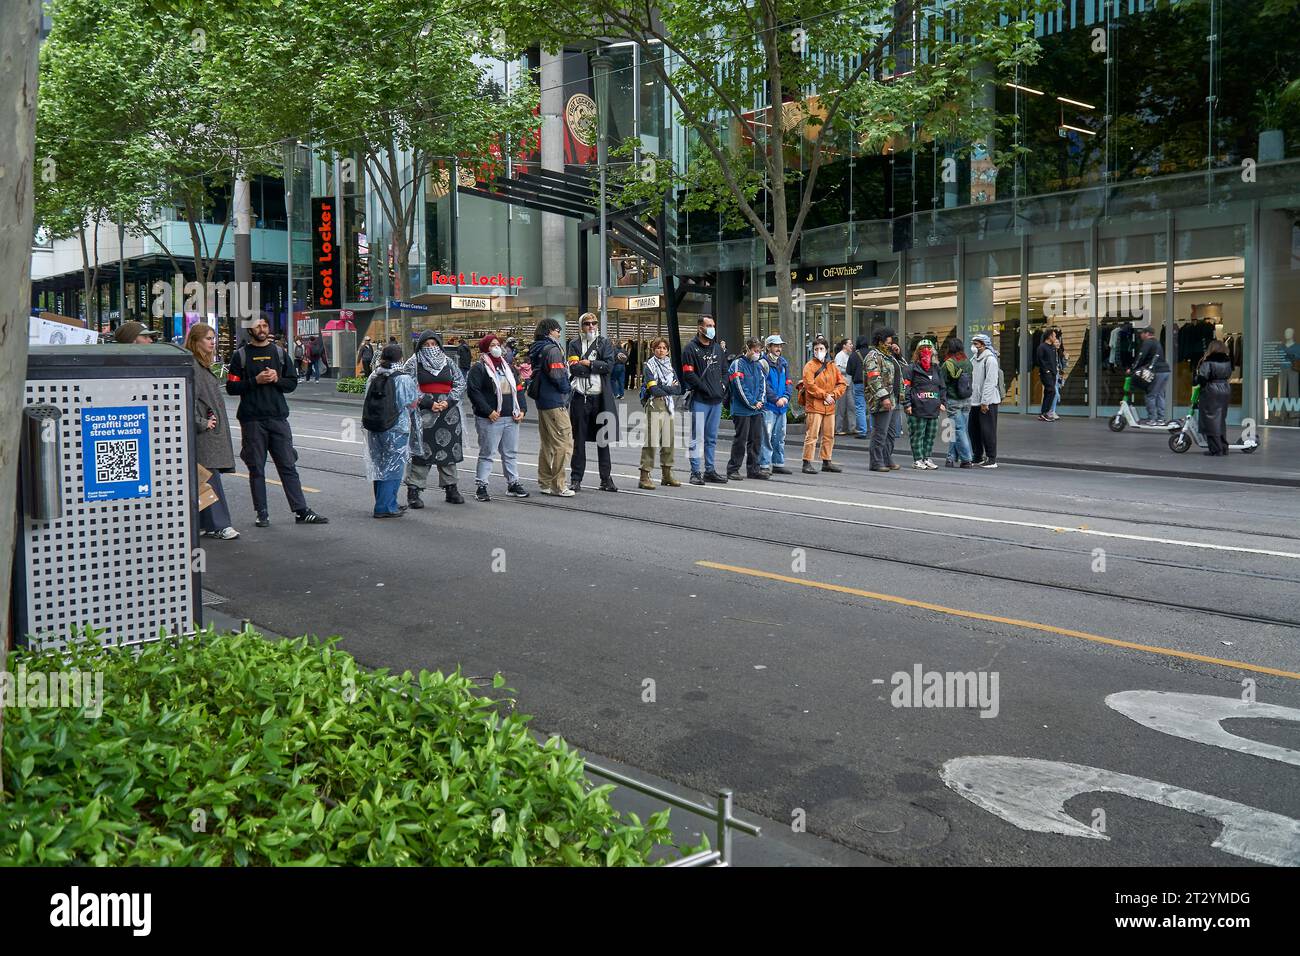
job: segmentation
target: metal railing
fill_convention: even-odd
[[[717,790],[714,807],[692,801],[586,760],[585,765],[589,772],[635,791],[662,801],[674,807],[710,820],[715,826],[716,841],[714,849],[702,851],[669,863],[665,866],[729,866],[733,863],[732,830],[737,830],[755,837],[761,836],[761,828],[733,816],[734,798],[731,789]]]

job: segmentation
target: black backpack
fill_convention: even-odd
[[[971,369],[964,367],[959,370],[960,374],[954,382],[954,390],[958,399],[966,399],[971,397],[973,390],[973,383]]]
[[[365,395],[363,407],[362,424],[365,429],[372,432],[385,432],[394,427],[399,420],[400,412],[397,402],[395,385],[393,380],[398,373],[375,376]]]

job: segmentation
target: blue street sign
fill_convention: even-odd
[[[392,299],[390,299],[388,304],[390,309],[420,312],[428,312],[430,307],[424,304],[419,304]]]
[[[149,411],[146,405],[116,407],[84,408],[81,413],[84,502],[149,497],[151,493],[149,438]]]

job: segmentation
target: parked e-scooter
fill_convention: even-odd
[[[1190,411],[1175,433],[1170,436],[1168,444],[1171,450],[1177,453],[1184,453],[1194,444],[1201,448],[1208,448],[1208,443],[1199,430],[1198,411],[1201,386],[1196,384],[1192,389]],[[1228,445],[1229,449],[1251,454],[1258,448],[1258,441],[1252,437],[1248,441]]]
[[[1182,427],[1181,423],[1174,421],[1157,424],[1142,424],[1134,411],[1131,400],[1132,396],[1132,375],[1127,375],[1124,380],[1123,395],[1118,411],[1108,421],[1109,428],[1114,432],[1121,432],[1127,427],[1168,433],[1178,430]]]

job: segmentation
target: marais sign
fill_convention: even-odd
[[[149,413],[147,405],[92,408],[83,408],[81,413],[83,473],[83,502],[147,497],[151,495],[149,439]]]
[[[660,303],[660,299],[659,295],[648,295],[642,296],[628,297],[628,310],[654,309],[658,307]]]
[[[464,310],[493,311],[493,297],[452,296],[450,301],[452,309]]]

